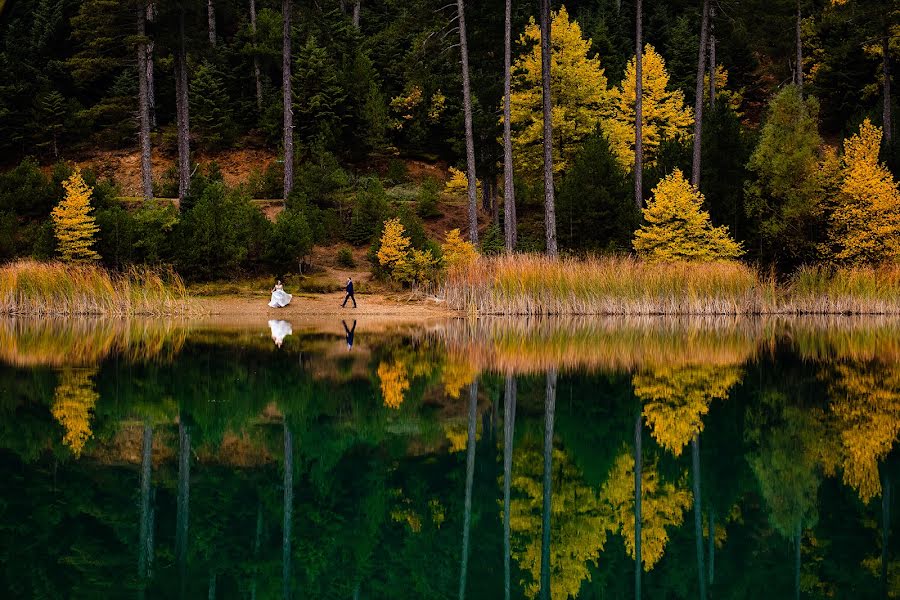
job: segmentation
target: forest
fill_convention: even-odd
[[[868,265],[891,263],[900,255],[900,158],[892,120],[891,63],[900,51],[900,3],[895,0],[669,0],[573,0],[563,3],[324,0],[314,3],[262,0],[11,0],[0,7],[0,257],[94,259],[115,270],[134,264],[172,265],[187,279],[215,279],[231,273],[296,273],[314,246],[333,247],[338,261],[353,265],[354,256],[368,256],[376,275],[411,283],[429,279],[442,262],[454,226],[482,255],[516,251],[576,256],[631,253],[650,260],[741,260],[786,274],[803,265]],[[244,166],[239,182],[223,173],[220,161],[249,148],[272,159]],[[123,170],[106,167],[95,158],[108,152],[126,152],[139,185],[126,190]],[[405,268],[395,272],[378,254],[390,228],[392,222]],[[259,203],[283,199],[284,213],[268,220]]]

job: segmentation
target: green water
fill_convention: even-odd
[[[900,323],[889,320],[772,321],[615,319],[454,322],[392,327],[360,320],[307,326],[296,322],[278,347],[271,336],[286,325],[79,321],[0,321],[0,588],[5,598],[538,598],[636,598],[685,598],[879,598],[900,596],[900,545],[892,530],[900,462],[894,448],[900,428]],[[636,456],[640,467],[641,534],[635,535]],[[634,570],[638,550],[644,567]]]

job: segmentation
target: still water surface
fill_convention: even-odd
[[[6,598],[554,598],[883,598],[900,596],[900,544],[892,531],[900,458],[894,447],[900,428],[900,320],[548,319],[435,322],[417,326],[359,322],[218,324],[212,323],[0,320],[0,586]]]

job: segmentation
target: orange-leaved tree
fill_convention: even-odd
[[[59,252],[64,262],[83,262],[99,260],[100,256],[93,248],[96,241],[95,236],[99,230],[91,213],[90,199],[93,190],[85,182],[77,167],[68,179],[63,182],[66,197],[51,211]]]

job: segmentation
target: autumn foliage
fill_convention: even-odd
[[[60,255],[64,262],[82,262],[99,260],[100,256],[93,248],[99,228],[91,214],[90,198],[93,190],[85,183],[80,171],[77,167],[70,177],[63,182],[65,197],[51,212]]]

